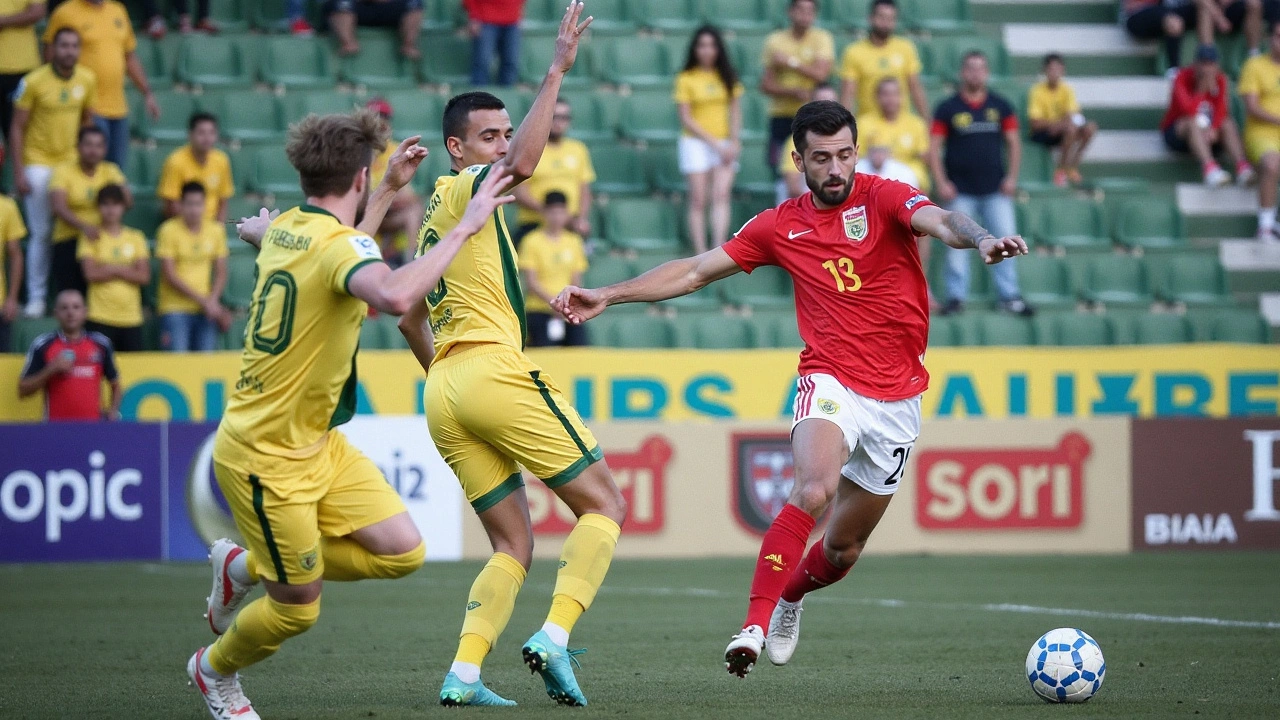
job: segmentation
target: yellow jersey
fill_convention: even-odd
[[[33,24],[26,26],[10,26],[0,28],[0,74],[20,74],[29,72],[41,64],[36,32]],[[33,5],[43,5],[46,0],[0,0],[0,17],[18,14]],[[3,132],[7,135],[9,129],[4,127]]]
[[[795,165],[792,159],[792,154],[795,150],[795,144],[792,136],[788,135],[778,159],[777,172],[781,175],[793,175],[800,174]]]
[[[575,217],[581,210],[581,189],[584,184],[589,185],[597,179],[588,148],[581,141],[563,137],[559,142],[548,142],[533,175],[524,183],[534,199],[540,204],[549,192],[558,191],[566,195],[568,212]],[[522,225],[540,223],[540,216],[535,212],[522,207],[518,209],[517,222]]]
[[[760,62],[766,67],[773,65],[772,57],[780,52],[803,66],[819,60],[835,61],[835,49],[833,36],[825,30],[811,28],[800,38],[796,38],[790,29],[776,31],[767,37]],[[779,86],[790,89],[802,89],[811,92],[819,83],[789,67],[776,68],[774,77]],[[792,117],[806,101],[790,98],[771,98],[769,113],[771,117]]]
[[[343,225],[324,209],[306,205],[286,211],[272,222],[264,236],[256,263],[256,281],[249,312],[238,379],[219,428],[254,453],[289,460],[307,459],[319,452],[330,429],[349,420],[355,412],[357,383],[356,358],[360,329],[367,314],[367,303],[349,294],[348,283],[355,271],[369,263],[382,262],[378,244],[364,233]]]
[[[1280,63],[1276,63],[1266,52],[1249,59],[1243,66],[1238,84],[1238,92],[1242,95],[1256,95],[1263,111],[1280,116]],[[1247,115],[1245,123],[1246,132],[1254,128],[1265,127],[1275,129],[1276,126],[1261,122],[1256,118]]]
[[[857,82],[856,106],[849,109],[857,115],[877,111],[876,95],[877,86],[883,79],[891,77],[898,80],[905,96],[908,90],[908,78],[921,74],[922,66],[916,47],[909,39],[891,35],[883,45],[876,45],[868,38],[849,45],[843,53],[840,77],[844,80]]]
[[[49,192],[60,191],[67,195],[67,203],[72,213],[81,221],[94,226],[101,225],[101,219],[97,204],[97,195],[102,188],[110,184],[127,185],[126,179],[118,166],[110,161],[102,161],[92,175],[86,175],[78,160],[60,165],[55,168],[49,183]],[[63,242],[73,240],[79,235],[79,230],[58,217],[54,229],[53,242]]]
[[[96,83],[93,72],[81,65],[76,65],[70,77],[62,78],[49,63],[23,76],[13,96],[15,108],[26,110],[30,115],[24,134],[23,160],[26,165],[55,166],[76,160],[77,138],[85,110],[92,107],[96,96]]]
[[[15,243],[27,236],[28,232],[17,204],[12,198],[0,194],[0,302],[7,297],[6,271],[8,266],[7,257],[10,243]]]
[[[587,271],[588,263],[582,238],[575,233],[565,230],[554,240],[542,228],[526,234],[522,240],[518,265],[520,270],[534,273],[540,288],[552,295],[557,294],[572,282],[575,275]],[[526,307],[528,312],[552,313],[550,305],[534,294],[527,297]]]
[[[441,358],[457,343],[497,343],[522,351],[526,332],[525,305],[519,277],[516,253],[502,211],[498,209],[479,233],[467,240],[436,287],[426,298],[430,308],[430,324],[434,336],[437,359]],[[476,165],[438,178],[418,235],[418,256],[422,255],[455,228],[478,187],[492,166]]]
[[[83,0],[66,0],[53,11],[46,26],[43,38],[46,45],[51,45],[57,30],[70,27],[79,33],[81,41],[80,63],[93,71],[98,81],[98,93],[93,108],[98,115],[110,119],[124,118],[129,114],[124,88],[126,69],[126,55],[135,51],[137,43],[125,6],[116,0],[106,0],[99,4]]]
[[[162,199],[176,202],[180,200],[182,186],[188,182],[198,182],[204,186],[206,198],[205,219],[216,220],[221,202],[234,196],[235,190],[230,161],[226,153],[216,148],[210,149],[204,163],[198,161],[189,145],[184,145],[171,153],[164,163],[157,187],[157,196]]]
[[[1033,85],[1028,94],[1028,119],[1034,121],[1058,122],[1081,110],[1073,88],[1065,82],[1059,82],[1056,88],[1051,88],[1045,80]]]
[[[716,71],[707,69],[698,68],[684,71],[677,76],[674,88],[673,99],[676,104],[689,104],[693,120],[704,130],[713,137],[721,140],[727,139],[731,136],[730,115],[731,100],[742,96],[744,89],[740,82],[735,85],[731,94]],[[682,132],[686,136],[692,136],[687,130]]]
[[[196,232],[191,231],[180,217],[174,217],[163,223],[157,230],[155,257],[175,260],[175,271],[186,285],[201,295],[206,295],[211,291],[214,261],[228,256],[225,232],[216,222],[204,221]],[[157,309],[158,314],[181,313],[197,314],[203,312],[200,304],[176,289],[161,277],[158,290]]]
[[[87,296],[88,320],[116,327],[130,327],[142,325],[143,320],[141,294],[141,286],[118,278],[102,282],[89,282]],[[113,235],[103,230],[95,242],[82,237],[77,248],[77,259],[91,258],[102,264],[113,265],[131,265],[140,259],[148,259],[149,253],[146,237],[138,230],[124,226],[118,234]]]
[[[370,188],[376,188],[381,182],[386,172],[389,165],[389,161],[398,147],[398,142],[389,139],[385,147],[379,154],[374,157],[370,167]]]
[[[865,157],[870,148],[881,146],[889,148],[891,157],[909,166],[918,178],[921,191],[929,192],[930,178],[925,161],[929,146],[929,131],[926,122],[919,116],[905,112],[905,108],[893,121],[888,120],[878,113],[870,113],[857,118],[859,137],[860,156]]]

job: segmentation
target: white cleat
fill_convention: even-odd
[[[221,635],[228,629],[240,605],[253,586],[248,584],[238,582],[227,572],[231,562],[246,551],[231,540],[223,538],[216,541],[211,545],[209,557],[213,571],[213,577],[211,594],[207,599],[207,612],[206,617],[214,634]]]
[[[1204,180],[1205,184],[1211,187],[1221,187],[1231,183],[1231,176],[1227,171],[1219,167],[1215,167],[1204,174]]]
[[[784,665],[790,660],[798,643],[803,597],[799,602],[791,603],[780,599],[772,615],[766,641],[767,654],[772,663],[779,666]]]
[[[190,678],[190,684],[200,691],[205,701],[210,714],[215,720],[261,720],[242,690],[238,674],[227,677],[206,674],[200,668],[200,662],[207,648],[202,648],[194,654],[188,662],[187,671]]]
[[[765,644],[764,630],[759,625],[751,625],[735,635],[725,650],[725,666],[730,674],[743,678],[750,673],[759,657]]]

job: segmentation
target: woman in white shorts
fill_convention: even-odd
[[[681,173],[686,176],[688,184],[688,230],[696,254],[708,250],[707,211],[710,200],[711,242],[718,247],[729,239],[730,199],[741,148],[740,135],[742,122],[741,99],[743,88],[728,56],[723,39],[718,29],[708,25],[695,30],[684,69],[677,77],[673,94],[682,126],[682,135],[679,141],[679,161]]]

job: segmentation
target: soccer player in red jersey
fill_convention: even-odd
[[[634,279],[599,289],[565,288],[553,304],[571,323],[583,323],[616,303],[660,301],[692,293],[714,281],[764,265],[779,265],[793,277],[799,331],[806,345],[801,354],[792,433],[795,482],[787,503],[763,538],[751,587],[749,608],[743,627],[725,650],[728,672],[745,678],[766,646],[775,665],[787,662],[796,645],[803,596],[842,579],[853,566],[897,488],[920,427],[920,397],[929,383],[923,362],[928,330],[927,286],[916,243],[917,237],[932,236],[953,247],[977,249],[989,265],[1028,252],[1022,237],[996,238],[964,214],[943,210],[907,184],[854,172],[858,158],[856,121],[848,110],[834,101],[814,101],[802,107],[793,120],[794,162],[812,191],[753,217],[726,245],[691,258],[670,261]],[[806,554],[805,546],[818,518],[834,503],[825,534]]]

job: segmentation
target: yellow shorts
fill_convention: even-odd
[[[424,392],[424,406],[431,435],[441,455],[458,477],[468,499],[477,513],[485,511],[521,486],[520,464],[552,488],[567,483],[603,456],[596,440],[550,378],[521,352],[507,346],[492,344],[466,350],[434,362],[429,371]]]
[[[262,578],[292,585],[304,585],[323,577],[323,560],[320,550],[320,536],[340,537],[407,511],[404,503],[371,460],[349,442],[343,433],[331,429],[319,454],[304,460],[290,460],[259,454],[220,430],[215,441],[214,458],[215,476],[248,549],[258,559],[257,566]]]
[[[1255,127],[1247,130],[1244,136],[1244,142],[1247,156],[1251,163],[1258,163],[1263,155],[1269,152],[1280,152],[1280,128],[1268,127]]]

